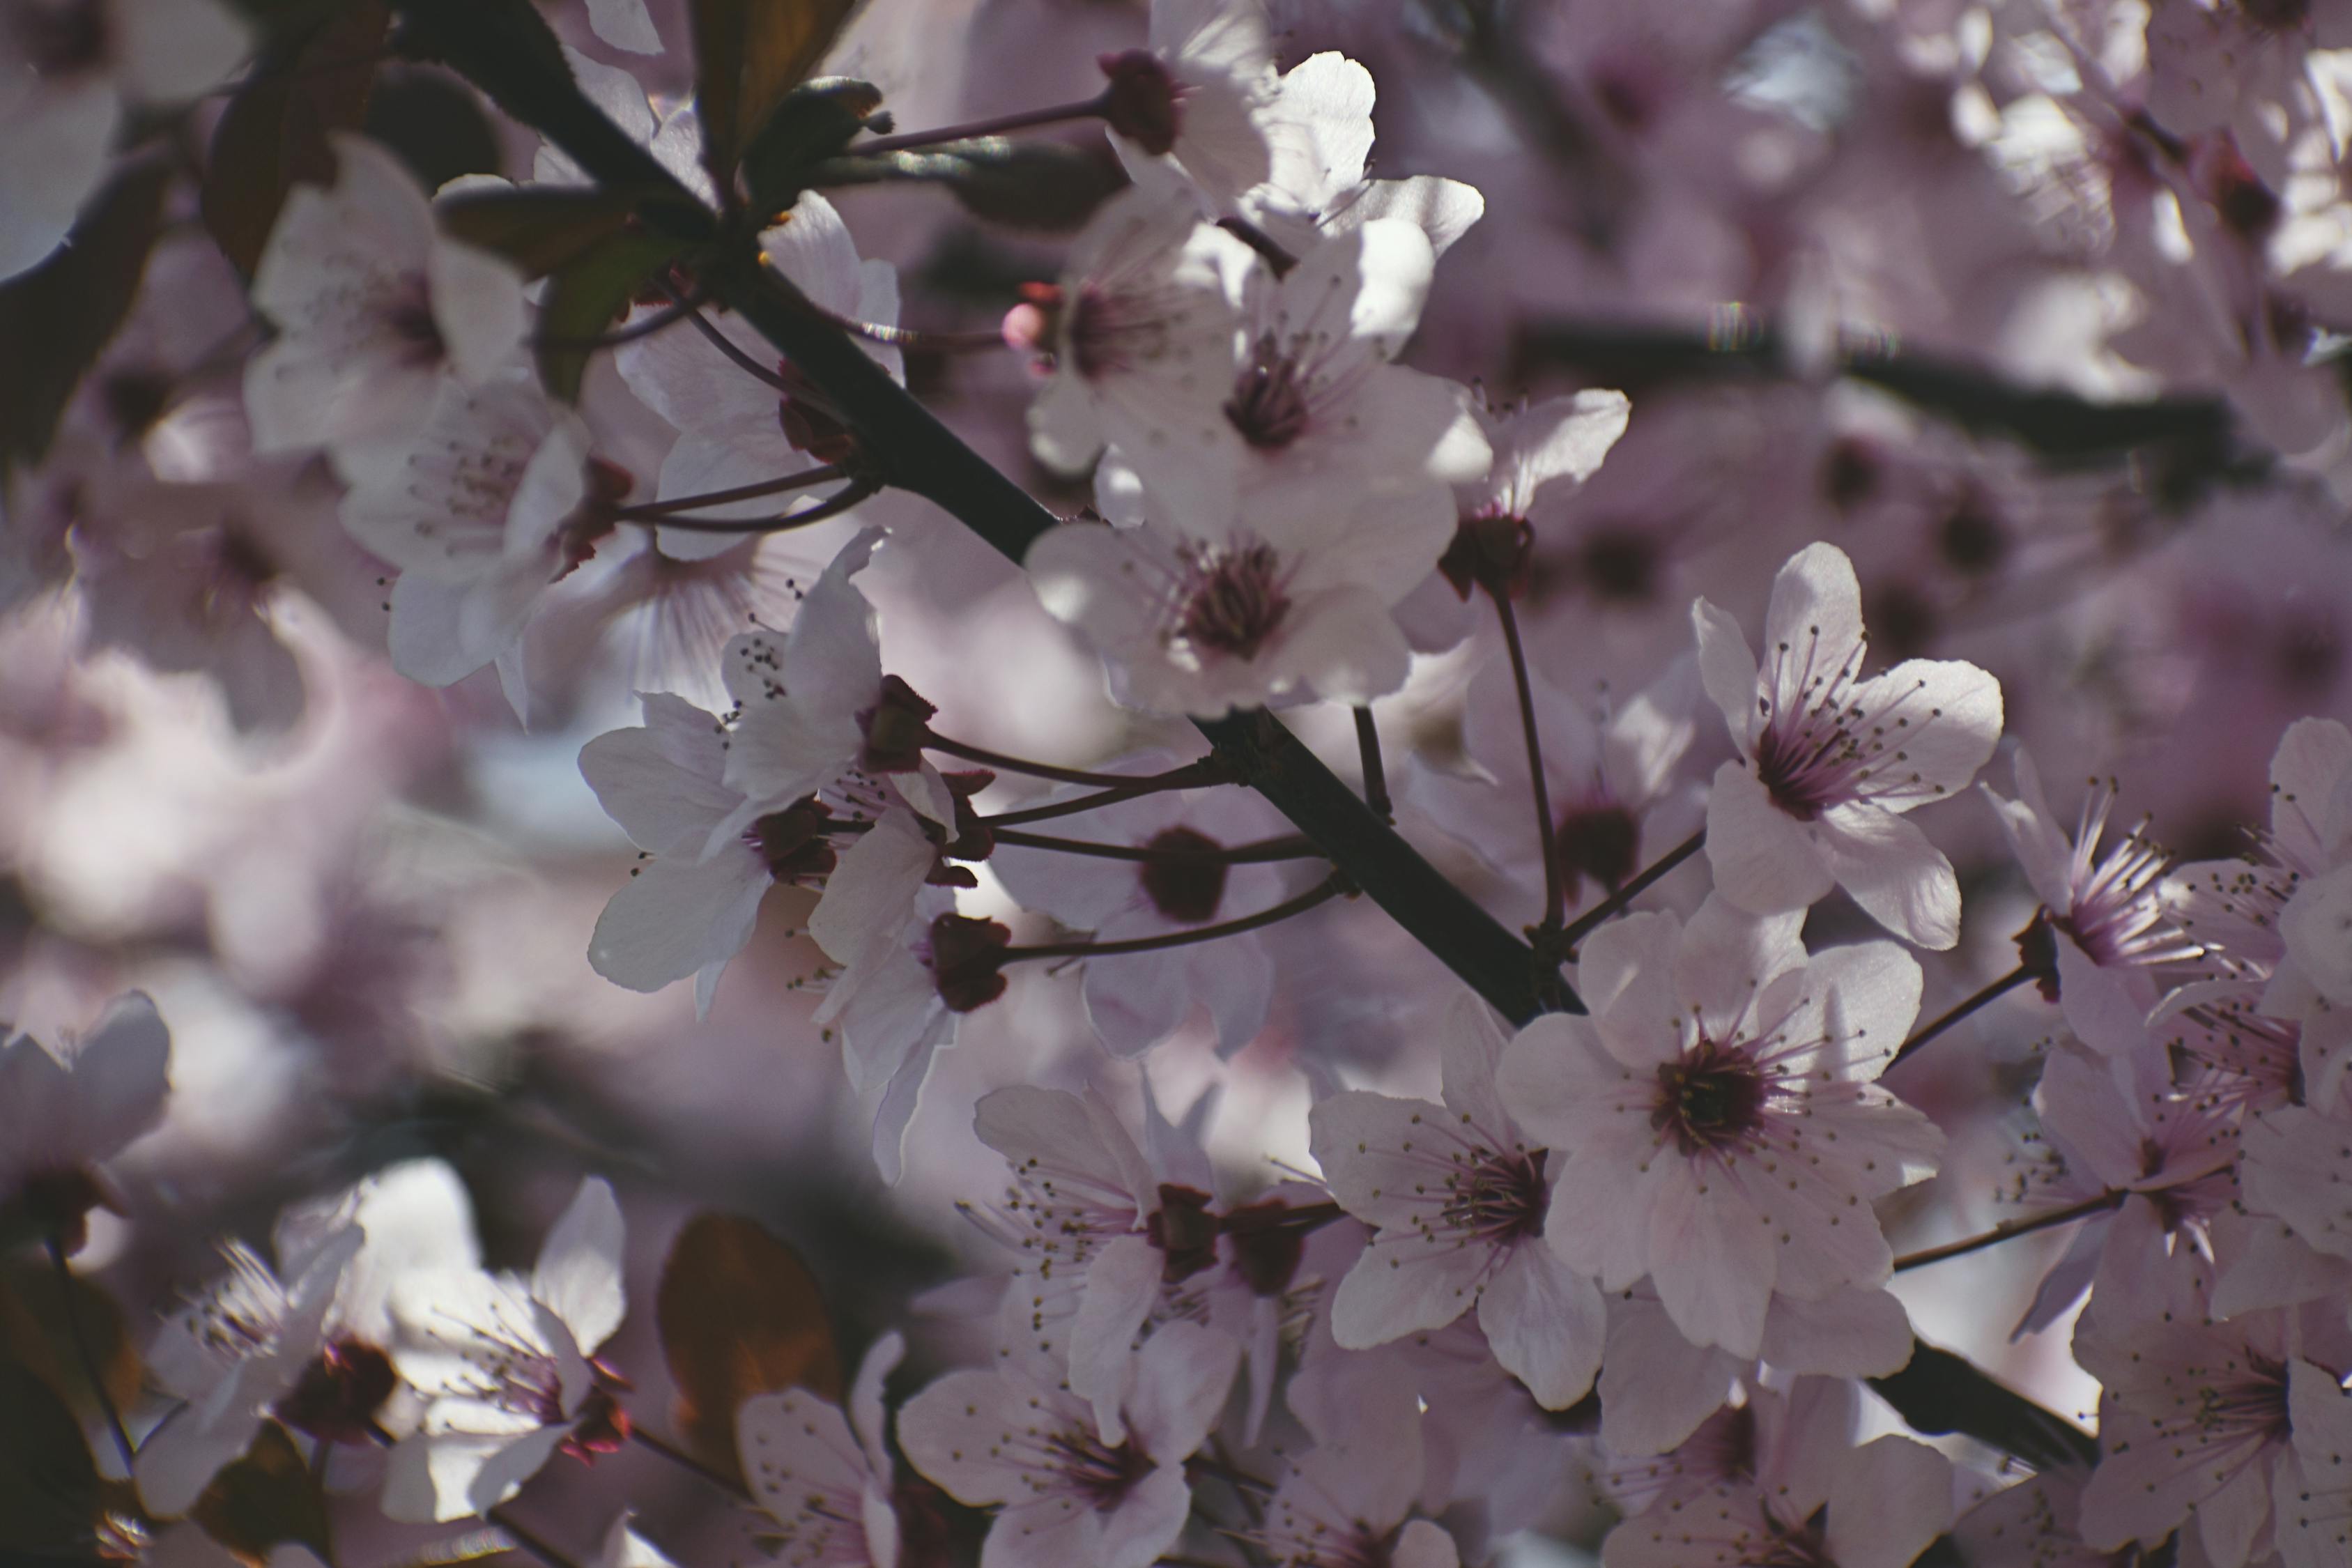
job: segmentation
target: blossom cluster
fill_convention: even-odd
[[[759,1561],[845,1568],[1430,1568],[1595,1560],[1606,1568],[1907,1568],[1911,1563],[2352,1567],[2352,409],[2336,305],[2352,262],[2352,17],[2325,0],[1533,6],[1199,0],[1115,6],[438,1],[0,0],[0,1555],[341,1568],[526,1552],[555,1568]]]

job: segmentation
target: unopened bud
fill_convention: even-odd
[[[1181,131],[1181,94],[1176,83],[1155,56],[1140,49],[1100,56],[1097,63],[1110,83],[1104,100],[1103,117],[1111,129],[1153,154],[1161,156],[1171,152]]]
[[[929,938],[929,961],[940,998],[951,1012],[970,1012],[998,998],[1007,984],[1001,972],[1003,950],[1010,944],[1010,930],[999,921],[943,913],[932,922]]]

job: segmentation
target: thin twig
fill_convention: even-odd
[[[635,521],[667,518],[672,514],[786,492],[795,489],[829,482],[847,477],[840,466],[828,464],[808,470],[757,483],[623,508],[611,514],[616,521]]]
[[[1151,952],[1210,942],[1268,926],[1306,911],[1350,889],[1346,876],[1336,873],[1307,891],[1248,917],[1160,935],[1105,942],[1073,942],[1005,947],[996,955],[1000,963],[1044,959],[1114,956]]]
[[[1108,91],[1091,100],[1008,114],[926,132],[913,132],[854,142],[844,150],[846,155],[860,156],[917,149],[953,142],[996,136],[1014,131],[1103,116],[1111,98]]]
[[[1222,864],[1259,863],[1324,858],[1318,849],[1302,835],[1293,834],[1234,847],[1202,849],[1181,847],[1167,848],[1072,839],[1009,829],[995,829],[991,836],[1000,844],[1105,858],[1141,861],[1184,861]]]
[[[789,531],[824,521],[851,510],[881,491],[881,481],[862,477],[814,507],[800,511],[751,520],[719,520],[678,516],[664,516],[652,521],[659,527],[710,534],[761,534]]]
[[[540,336],[534,341],[539,347],[563,350],[593,350],[615,347],[647,337],[681,321],[708,300],[698,289],[644,319],[603,333],[582,336],[553,334]]]
[[[1063,801],[982,817],[982,824],[992,829],[1013,826],[1075,815],[1155,793],[1233,783],[1231,773],[1213,758],[1207,758],[1157,774],[1134,779],[1121,784]]]
[[[128,1477],[133,1471],[135,1451],[104,1378],[74,1304],[75,1279],[61,1237],[53,1234],[45,1239],[60,1289],[60,1307],[79,1363],[104,1419]]]
[[[712,1485],[747,1501],[751,1500],[748,1489],[742,1482],[707,1464],[690,1453],[649,1430],[642,1425],[631,1422],[630,1436],[646,1447]]]
[[[1559,939],[1563,952],[1571,948],[1705,847],[1706,834],[1703,828],[1670,850],[1659,859],[1566,927]]]
[[[2088,1199],[2023,1220],[2006,1222],[1984,1233],[1895,1258],[1892,1268],[1900,1272],[1971,1253],[2013,1237],[2050,1228],[2119,1206],[2128,1194],[2123,1190],[2109,1190]]]
[[[687,310],[686,318],[709,342],[740,369],[782,395],[789,396],[796,391],[780,374],[760,363],[701,315],[699,307]],[[675,302],[685,305],[688,302],[685,297],[664,283],[660,285]]]
[[[1897,1065],[1945,1031],[2005,994],[2033,978],[2032,970],[2023,965],[1987,985],[1912,1035],[1889,1061],[1888,1068]]]
[[[1531,790],[1545,879],[1545,910],[1540,928],[1548,931],[1559,930],[1565,918],[1565,888],[1555,844],[1556,826],[1550,807],[1530,678],[1514,610],[1507,593],[1489,593],[1489,598],[1496,605],[1515,680],[1528,759]]]
[[[1011,772],[1063,783],[1106,787],[1118,787],[1135,782],[1135,775],[1102,773],[1032,761],[927,731],[922,742],[923,747],[1003,772]]]

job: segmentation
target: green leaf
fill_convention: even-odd
[[[507,258],[531,278],[541,277],[572,264],[606,241],[623,233],[639,200],[633,193],[592,187],[532,186],[460,192],[436,202],[436,216],[443,230],[454,237]]]
[[[540,301],[538,361],[542,382],[551,395],[576,402],[588,363],[595,350],[585,342],[608,331],[649,279],[676,260],[688,248],[681,241],[661,235],[624,228],[606,237],[551,276]]]
[[[935,149],[877,154],[850,154],[824,161],[807,170],[803,182],[811,188],[924,180],[945,185],[966,209],[981,217],[1016,227],[1058,232],[1076,229],[1125,180],[1113,163],[1090,152],[1047,141],[988,138],[944,144]]]
[[[676,1425],[690,1447],[706,1462],[730,1475],[740,1475],[734,1437],[736,1411],[743,1400],[758,1394],[801,1386],[835,1402],[842,1395],[842,1373],[831,1325],[814,1279],[796,1252],[749,1218],[707,1212],[689,1221],[674,1242],[658,1287],[656,1313],[666,1361],[677,1387]]]
[[[190,1513],[207,1536],[255,1568],[264,1568],[272,1548],[287,1542],[302,1544],[325,1560],[328,1552],[329,1528],[323,1496],[290,1436],[276,1422],[267,1422],[244,1457],[220,1470]]]
[[[803,82],[829,49],[856,5],[857,0],[691,0],[690,14],[697,65],[697,109],[704,132],[704,162],[723,198],[734,192],[733,173],[741,155],[790,90]]]
[[[171,170],[158,160],[130,163],[87,205],[65,243],[40,266],[0,287],[0,472],[16,461],[37,462],[46,450],[72,393],[122,323],[133,303],[159,226]]]
[[[740,165],[753,212],[767,217],[787,211],[806,184],[803,176],[810,166],[840,153],[880,107],[884,95],[873,84],[851,78],[833,77],[807,81],[788,93],[745,148]]]
[[[0,1556],[28,1555],[93,1561],[95,1532],[104,1507],[103,1489],[79,1424],[54,1391],[30,1369],[0,1359]]]
[[[296,182],[331,183],[336,174],[329,132],[358,130],[367,111],[379,57],[388,36],[391,11],[383,0],[361,0],[316,28],[265,51],[253,69],[250,82],[232,99],[214,132],[201,197],[202,216],[226,255],[248,277],[254,272],[285,201]]]

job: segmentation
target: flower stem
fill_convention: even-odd
[[[2021,965],[2018,969],[1987,985],[1912,1035],[1888,1062],[1890,1069],[1945,1031],[2002,995],[2034,977],[2030,967]]]
[[[879,492],[883,487],[880,481],[862,477],[811,509],[753,520],[715,520],[666,515],[653,521],[662,527],[711,534],[763,534],[794,531],[827,521],[855,508]]]
[[[714,347],[747,374],[781,394],[790,396],[795,389],[777,373],[760,363],[702,316],[698,308],[688,308],[685,317]],[[675,303],[688,304],[687,297],[664,286]]]
[[[541,335],[535,340],[539,347],[569,350],[594,350],[619,346],[651,335],[682,321],[707,301],[698,289],[644,319],[603,333],[577,336],[556,334]]]
[[[1000,963],[1024,960],[1110,956],[1151,952],[1200,943],[1271,925],[1309,910],[1349,889],[1350,884],[1345,875],[1335,873],[1311,889],[1258,913],[1223,922],[1160,935],[1106,942],[1085,942],[1006,947],[997,954]]]
[[[1565,889],[1555,845],[1555,826],[1549,805],[1530,678],[1513,606],[1507,593],[1489,593],[1489,598],[1496,605],[1514,677],[1528,755],[1530,784],[1545,879],[1545,910],[1541,925],[1544,931],[1559,931],[1565,918]]]
[[[2125,1190],[2110,1190],[2080,1202],[2026,1219],[2007,1222],[1981,1234],[1898,1257],[1894,1260],[1893,1268],[1898,1272],[1936,1263],[1979,1250],[2012,1237],[2051,1228],[2118,1206],[2128,1194]]]
[[[921,744],[926,749],[938,751],[989,768],[1076,784],[1118,787],[1137,782],[1135,775],[1101,773],[1035,762],[960,742],[927,731]]]
[[[519,1546],[551,1568],[578,1568],[572,1559],[515,1520],[504,1505],[497,1505],[484,1510],[482,1517],[507,1535]]]
[[[1161,773],[1128,780],[1095,793],[1055,803],[982,817],[982,825],[995,830],[1073,815],[1155,793],[1234,782],[1224,765],[1211,757]]]
[[[1014,131],[1101,117],[1109,104],[1108,92],[1090,100],[1003,115],[930,131],[879,138],[852,144],[843,150],[845,156],[861,156],[924,148],[946,142],[1002,135]]]
[[[673,513],[760,498],[846,477],[844,470],[836,465],[828,465],[757,483],[618,509],[612,515],[616,521],[639,521],[667,519]]]
[[[955,331],[920,330],[868,322],[828,311],[823,313],[836,326],[854,336],[882,344],[907,349],[944,353],[980,352],[1008,347],[1002,330]]]
[[[996,843],[1084,856],[1135,861],[1185,860],[1227,864],[1258,863],[1325,858],[1303,835],[1290,834],[1244,845],[1211,849],[1156,849],[1148,846],[1113,844],[1023,832],[1016,829],[1002,829],[992,832]]]
[[[748,1487],[633,1420],[629,1436],[646,1447],[712,1485],[746,1500],[751,1500]]]
[[[104,1419],[127,1476],[133,1474],[134,1449],[74,1305],[75,1277],[69,1265],[62,1238],[53,1234],[45,1240],[60,1290],[60,1308],[79,1364]]]
[[[1393,820],[1392,804],[1389,794],[1382,751],[1372,710],[1369,705],[1358,705],[1352,710],[1358,741],[1366,803],[1374,812],[1386,820]]]
[[[1559,937],[1562,950],[1572,950],[1577,943],[1704,847],[1706,836],[1703,828],[1668,852],[1611,895],[1567,926]]]

